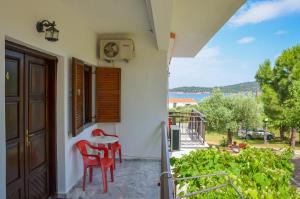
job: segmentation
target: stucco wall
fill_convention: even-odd
[[[3,59],[5,55],[4,56],[5,51],[3,50],[5,47],[4,39],[4,35],[0,32],[0,198],[6,198],[5,192],[6,190],[6,182],[5,184],[6,177],[5,173],[6,173],[6,156],[5,129],[5,105],[4,107],[5,100],[4,95],[5,97],[5,69],[4,65],[5,63],[4,59]]]
[[[81,177],[82,171],[81,159],[73,144],[80,139],[88,139],[90,132],[93,128],[100,127],[106,129],[111,132],[115,131],[119,134],[123,149],[124,156],[128,158],[159,158],[160,153],[160,131],[159,126],[161,121],[166,119],[167,115],[167,52],[163,51],[158,51],[155,46],[154,40],[150,32],[142,32],[131,34],[131,38],[135,41],[136,49],[136,57],[130,63],[116,63],[116,66],[122,68],[122,97],[121,104],[122,122],[118,124],[97,124],[87,129],[77,137],[73,138],[70,135],[70,84],[70,61],[72,56],[79,58],[92,64],[103,66],[108,66],[108,64],[99,62],[96,54],[97,38],[97,34],[84,24],[82,20],[76,16],[76,14],[67,8],[65,4],[60,4],[59,1],[34,1],[34,4],[29,2],[34,0],[23,1],[11,0],[7,1],[1,0],[0,13],[0,167],[0,198],[5,198],[5,105],[4,90],[5,84],[4,75],[5,65],[4,67],[5,38],[50,54],[56,55],[59,59],[58,66],[57,81],[58,85],[57,90],[57,123],[58,193],[66,193],[77,181]],[[59,42],[53,43],[46,41],[43,34],[37,33],[35,29],[35,23],[42,19],[55,20],[60,30]],[[103,32],[109,32],[109,30],[103,30]]]

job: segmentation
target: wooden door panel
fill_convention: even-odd
[[[20,53],[14,52],[6,49],[5,54],[5,86],[6,128],[5,132],[6,136],[6,176],[7,198],[18,199],[24,199],[24,182],[25,178],[24,171],[24,117],[23,113],[24,103],[23,85],[24,77],[24,55]]]
[[[9,184],[13,183],[13,182],[18,180],[22,178],[21,167],[22,162],[20,162],[20,146],[18,142],[16,142],[14,143],[9,145],[6,150],[6,157],[7,165],[10,165],[7,167],[6,176],[6,183]]]
[[[49,140],[47,119],[48,117],[48,97],[47,92],[48,86],[47,77],[48,65],[45,59],[29,56],[25,56],[25,66],[27,69],[28,74],[25,80],[28,90],[27,100],[25,108],[27,115],[25,124],[28,131],[28,139],[29,143],[26,152],[28,158],[25,163],[26,167],[26,178],[28,189],[28,198],[33,199],[41,199],[49,197],[49,186],[50,188],[49,179]]]
[[[17,101],[13,102],[7,102],[5,107],[6,121],[6,140],[16,139],[19,138],[19,125],[16,125],[16,121],[18,124],[19,116],[19,102]]]
[[[30,162],[30,167],[29,165],[30,172],[32,171],[43,164],[47,163],[47,159],[46,141],[46,136],[44,131],[40,131],[42,132],[39,132],[31,138],[31,135],[30,138],[30,147],[29,156],[31,161]]]
[[[30,95],[44,95],[46,90],[45,91],[46,81],[46,69],[44,65],[40,65],[38,64],[32,63],[30,68],[31,72],[30,75],[31,73],[30,90],[29,88]]]
[[[18,189],[16,190],[12,193],[9,195],[7,195],[7,199],[20,199],[25,197],[23,196],[24,194],[22,189]]]
[[[32,172],[31,171],[30,177],[28,183],[28,188],[29,192],[28,197],[30,199],[47,199],[49,195],[49,174],[48,169],[45,165],[44,167],[39,167]]]
[[[44,99],[40,100],[36,100],[32,99],[29,104],[29,134],[31,134],[44,129],[46,128],[46,124],[45,105],[45,101]]]
[[[13,97],[18,97],[19,95],[19,74],[20,60],[22,63],[22,60],[17,59],[19,58],[6,57],[5,68],[5,76],[6,80],[10,83],[5,84],[5,91],[7,98],[8,96]]]

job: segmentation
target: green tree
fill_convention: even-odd
[[[219,89],[215,89],[210,97],[206,98],[204,101],[199,104],[198,108],[200,112],[204,113],[207,122],[206,125],[209,130],[218,131],[227,131],[229,145],[232,138],[232,133],[238,131],[238,127],[250,129],[251,128],[256,128],[260,123],[260,117],[261,109],[254,97],[242,95],[235,95],[225,96]]]
[[[270,61],[266,61],[260,65],[259,69],[256,74],[256,81],[260,84],[263,93],[261,98],[264,104],[264,111],[267,116],[273,121],[273,124],[279,127],[281,132],[287,127],[292,128],[291,144],[294,145],[295,141],[295,133],[297,128],[296,115],[300,114],[299,110],[297,110],[297,104],[299,89],[299,83],[297,83],[300,79],[300,44],[284,51],[277,59],[274,68],[272,69]]]
[[[289,90],[290,98],[285,101],[284,108],[284,115],[286,119],[286,122],[289,127],[291,127],[291,146],[294,147],[295,147],[296,133],[297,129],[298,131],[300,127],[300,81],[298,81],[293,84],[289,86]]]
[[[246,95],[235,95],[227,97],[230,104],[229,103],[229,108],[232,109],[233,113],[233,117],[236,122],[241,128],[248,129],[252,129],[257,127],[261,125],[261,115],[262,109],[260,105],[256,100],[254,97]]]
[[[208,130],[221,131],[227,129],[229,121],[230,123],[233,119],[233,116],[232,111],[226,105],[226,99],[219,89],[214,89],[211,96],[204,99],[204,101],[199,104],[198,108],[200,112],[201,112],[205,115],[207,123],[206,122]]]

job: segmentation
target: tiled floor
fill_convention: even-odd
[[[156,186],[159,181],[160,169],[161,161],[147,160],[124,160],[122,164],[118,163],[116,164],[115,177],[115,181],[113,182],[110,181],[109,172],[108,175],[109,182],[108,185],[108,193],[103,193],[101,174],[100,169],[94,169],[93,183],[89,183],[87,178],[86,190],[84,193],[82,190],[82,180],[80,180],[74,188],[67,195],[68,198],[75,199],[155,199],[159,198],[160,194],[160,187]]]

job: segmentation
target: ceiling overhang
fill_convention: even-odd
[[[160,50],[165,50],[167,51],[169,47],[169,36],[171,27],[172,11],[172,0],[146,0],[146,5],[149,19],[151,28],[155,36],[157,44],[157,48]]]
[[[172,57],[194,57],[199,51],[213,36],[230,18],[245,2],[245,0],[201,0],[174,0],[173,5],[172,20],[171,31],[176,33],[176,40],[173,48]]]

